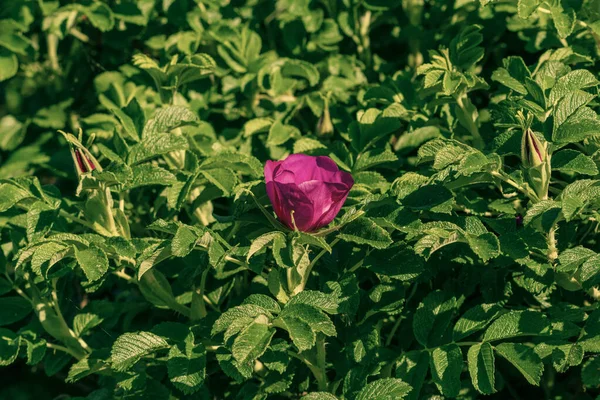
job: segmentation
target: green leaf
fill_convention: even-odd
[[[528,93],[527,89],[521,82],[510,75],[509,71],[504,68],[500,68],[493,72],[491,79],[498,82],[511,89],[521,94],[525,95]]]
[[[519,17],[525,19],[529,18],[534,11],[538,8],[540,1],[541,0],[518,0],[517,8]]]
[[[86,276],[89,282],[94,282],[102,278],[108,272],[108,259],[104,251],[97,247],[90,247],[83,250],[78,250],[75,246],[75,256],[80,267]]]
[[[269,319],[264,315],[260,315],[244,329],[240,333],[236,338],[232,347],[232,354],[239,364],[247,364],[252,362],[263,354],[266,350],[275,332],[276,331],[269,326]]]
[[[567,150],[562,150],[552,155],[552,169],[569,173],[577,173],[587,175],[598,175],[598,169],[593,159],[576,150],[565,149]]]
[[[211,333],[213,336],[219,333],[226,331],[225,340],[229,337],[235,334],[248,325],[248,320],[252,321],[259,315],[264,314],[270,317],[270,314],[268,310],[260,306],[253,304],[245,304],[230,309],[223,313],[215,322],[212,328]]]
[[[302,397],[302,400],[337,400],[339,399],[335,396],[329,393],[325,392],[312,392]]]
[[[188,143],[184,136],[167,133],[160,133],[149,137],[148,137],[141,142],[131,147],[128,159],[129,164],[133,165],[175,151],[188,149]]]
[[[588,289],[600,283],[600,254],[596,254],[595,256],[591,257],[582,264],[580,271],[580,280],[583,284],[586,289]]]
[[[268,146],[277,146],[281,145],[285,143],[289,140],[295,138],[299,138],[301,135],[299,130],[293,126],[289,125],[284,125],[281,121],[277,120],[271,125],[267,139],[266,144]]]
[[[0,82],[4,81],[11,78],[17,74],[19,65],[18,59],[16,55],[10,51],[6,49],[0,47]]]
[[[316,332],[320,332],[328,336],[336,336],[337,334],[335,327],[330,318],[321,311],[315,307],[307,304],[299,303],[293,303],[286,306],[281,314],[282,317],[290,317],[297,318],[305,322]]]
[[[25,299],[19,296],[9,296],[5,297],[0,297],[0,326],[8,325],[21,320],[29,315],[33,310],[31,303]]]
[[[570,272],[574,271],[587,260],[591,257],[595,257],[596,252],[582,246],[578,246],[574,248],[567,249],[560,253],[558,260],[559,264],[557,270],[563,272]]]
[[[247,255],[247,262],[254,255],[270,243],[273,242],[274,252],[276,252],[275,248],[281,248],[285,246],[286,240],[286,235],[279,231],[275,231],[264,234],[253,240]]]
[[[582,366],[581,377],[583,383],[587,388],[594,389],[600,387],[600,356],[590,359]]]
[[[313,348],[316,342],[316,337],[315,333],[307,323],[300,319],[290,316],[283,316],[279,318],[283,322],[283,327],[287,330],[294,344],[300,352]]]
[[[477,391],[483,394],[491,394],[495,392],[495,361],[492,347],[489,343],[485,342],[484,343],[476,344],[469,348],[467,358],[469,371],[473,385]]]
[[[91,24],[98,29],[103,32],[110,31],[113,27],[115,22],[114,20],[114,16],[110,8],[106,4],[102,3],[94,3],[87,7],[83,6],[78,7],[80,11],[87,16]]]
[[[75,316],[73,322],[73,330],[78,337],[86,333],[91,329],[101,324],[103,320],[98,315],[90,313],[83,313]]]
[[[102,369],[106,364],[102,361],[97,359],[86,357],[73,364],[70,369],[67,378],[64,380],[68,383],[73,383],[78,381]]]
[[[453,297],[448,298],[444,292],[439,290],[429,293],[419,305],[415,313],[413,320],[413,331],[416,339],[425,347],[430,348],[441,343],[443,335],[447,328],[454,313],[456,305],[456,299]]]
[[[0,212],[3,212],[11,208],[15,205],[22,200],[33,196],[29,193],[23,189],[11,184],[4,183],[0,185]]]
[[[21,342],[21,337],[9,330],[4,328],[0,328],[0,366],[6,366],[12,364],[16,360],[19,350]]]
[[[512,311],[501,316],[489,326],[484,335],[484,341],[490,341],[504,339],[523,336],[539,336],[548,335],[550,328],[550,324],[545,315],[540,312],[528,311]]]
[[[251,304],[256,305],[272,313],[277,314],[281,312],[281,308],[277,302],[269,296],[261,294],[256,294],[256,293],[248,296],[243,302],[243,304]]]
[[[544,367],[542,361],[532,348],[520,343],[503,343],[495,346],[495,351],[516,367],[530,384],[538,386],[540,382]]]
[[[126,190],[134,189],[140,187],[154,185],[168,186],[177,182],[175,175],[165,169],[149,163],[136,165],[131,168],[132,176],[132,180],[125,185]]]
[[[199,121],[198,116],[188,108],[183,106],[166,106],[157,111],[152,119],[148,120],[142,131],[142,138],[143,140],[161,133],[167,133],[176,128],[187,125],[193,124]]]
[[[569,36],[572,32],[575,25],[576,17],[576,12],[571,8],[569,6],[566,10],[562,8],[561,2],[552,2],[550,5],[550,9],[555,26],[558,32],[558,36],[563,39]]]
[[[567,94],[596,86],[600,84],[597,78],[590,71],[583,69],[578,69],[570,72],[559,78],[551,89],[548,99],[551,104],[555,104]]]
[[[180,225],[177,230],[171,242],[171,251],[173,256],[178,257],[184,257],[190,253],[194,249],[195,245],[198,240],[198,235],[185,225]]]
[[[378,249],[383,249],[389,246],[392,242],[389,233],[372,220],[366,217],[361,217],[346,225],[343,230],[338,236],[342,240],[359,244],[365,244]]]
[[[384,378],[372,382],[366,385],[358,394],[355,400],[391,400],[402,399],[408,395],[412,387],[400,379],[392,378]]]
[[[321,292],[310,290],[304,290],[291,298],[287,305],[288,307],[294,304],[307,304],[323,311],[329,314],[337,314],[338,312],[339,301],[335,295],[331,294],[326,294]]]
[[[458,341],[484,328],[496,318],[499,316],[503,309],[497,304],[481,304],[473,307],[467,311],[463,315],[456,323],[453,330],[453,337],[454,341]]]
[[[169,378],[173,385],[187,395],[192,394],[200,390],[205,379],[206,359],[206,348],[201,344],[194,344],[194,335],[190,332],[187,336],[184,341],[172,346],[168,354],[167,367]]]
[[[46,340],[42,339],[38,339],[38,340],[34,342],[26,340],[27,350],[27,365],[36,365],[41,362],[46,354],[47,344]]]
[[[459,393],[461,387],[460,382],[460,376],[462,371],[463,363],[462,353],[459,347],[454,344],[444,346],[435,348],[432,353],[430,358],[432,378],[434,382],[443,395],[449,397],[456,397]]]
[[[143,357],[147,356],[157,351],[167,348],[168,344],[164,339],[150,332],[139,332],[137,333],[127,333],[123,334],[117,338],[112,347],[111,356],[112,367],[117,371],[125,371],[129,369]]]
[[[409,384],[411,385],[412,389],[408,395],[406,400],[418,400],[420,392],[426,377],[430,362],[429,351],[420,351],[415,351],[405,352],[398,362],[396,369],[396,377],[401,378]]]

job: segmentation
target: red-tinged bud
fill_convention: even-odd
[[[548,198],[548,190],[551,174],[551,158],[549,153],[548,144],[544,139],[539,137],[529,128],[523,132],[521,147],[521,154],[522,164],[525,170],[529,184],[533,189],[537,195],[538,199],[541,200]]]
[[[77,166],[78,169],[80,173],[87,173],[88,171],[86,164],[84,162],[79,149],[74,149],[74,153]]]
[[[534,133],[531,129],[527,129],[524,133],[522,138],[521,155],[523,165],[527,168],[536,167],[544,163],[547,158],[547,144],[544,140],[543,143]]]

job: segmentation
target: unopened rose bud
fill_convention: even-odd
[[[523,132],[521,147],[521,160],[527,176],[529,184],[535,192],[539,200],[548,199],[548,190],[551,174],[551,160],[548,148],[548,144],[543,138],[541,139],[529,128]]]
[[[544,163],[547,158],[547,143],[540,140],[531,129],[527,129],[523,134],[521,148],[521,157],[523,165],[527,168],[536,167]]]
[[[329,108],[326,104],[322,115],[319,120],[317,124],[317,135],[322,137],[326,136],[330,136],[334,131],[334,127],[332,123],[330,115]]]

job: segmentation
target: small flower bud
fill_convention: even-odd
[[[328,106],[326,104],[322,115],[318,121],[316,131],[317,131],[317,135],[321,137],[328,136],[332,135],[334,131],[334,127],[332,123]]]
[[[522,162],[529,184],[536,194],[539,200],[548,198],[548,191],[551,175],[551,159],[549,153],[547,142],[543,139],[538,138],[532,130],[529,128],[523,132],[521,147],[521,156]]]
[[[543,143],[534,133],[531,129],[527,129],[523,134],[521,148],[521,159],[525,168],[536,167],[546,162],[547,156],[547,144],[544,140]]]

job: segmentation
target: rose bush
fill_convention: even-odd
[[[524,399],[599,400],[600,391],[600,100],[600,0],[85,0],[13,0],[0,4],[0,399],[220,399],[243,400]]]

